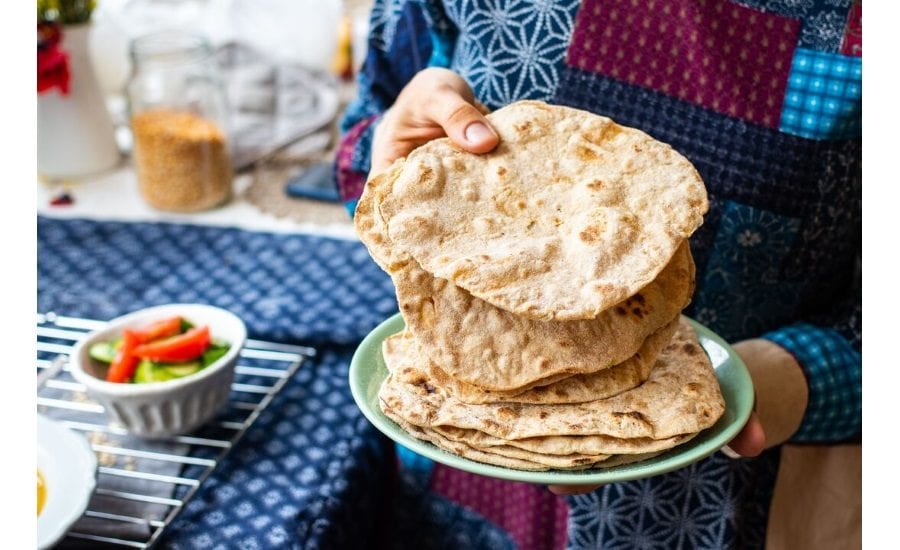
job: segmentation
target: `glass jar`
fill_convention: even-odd
[[[190,212],[208,209],[226,202],[231,197],[233,173],[227,127],[227,108],[224,84],[208,41],[203,37],[176,31],[167,31],[135,38],[131,44],[132,74],[126,87],[133,141],[133,157],[141,195],[150,206],[163,211]]]

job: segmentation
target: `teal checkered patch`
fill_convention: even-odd
[[[800,48],[796,48],[785,94],[780,127],[783,132],[811,139],[853,139],[861,137],[862,58]]]

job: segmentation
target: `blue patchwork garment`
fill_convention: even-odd
[[[809,381],[809,406],[793,443],[820,443],[859,440],[861,431],[861,45],[852,0],[632,0],[533,0],[376,0],[370,22],[369,51],[359,79],[359,93],[343,120],[344,137],[337,167],[338,182],[351,213],[368,171],[372,129],[414,73],[428,66],[448,67],[467,79],[477,99],[493,110],[520,99],[537,99],[588,110],[644,131],[675,148],[693,162],[708,188],[711,209],[690,242],[697,267],[697,291],[687,313],[731,341],[763,337],[789,350],[800,363]],[[755,459],[732,461],[718,454],[681,471],[650,479],[606,486],[588,495],[569,498],[567,545],[574,548],[683,548],[762,547],[779,452],[776,448]]]

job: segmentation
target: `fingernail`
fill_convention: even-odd
[[[739,459],[743,457],[736,452],[727,445],[725,445],[719,450],[724,454],[730,458],[735,459]]]
[[[479,122],[473,122],[466,127],[464,133],[466,140],[471,143],[479,143],[489,139],[492,139],[495,135],[492,130],[483,123]]]

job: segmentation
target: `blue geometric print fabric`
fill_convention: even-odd
[[[719,453],[675,472],[632,482],[607,485],[592,493],[567,498],[570,508],[568,531],[570,549],[630,550],[635,549],[679,549],[764,548],[766,519],[780,457],[779,450],[773,449],[752,460],[732,460]]]
[[[199,302],[229,309],[244,320],[252,337],[284,342],[356,344],[381,321],[397,311],[394,289],[389,277],[373,262],[364,246],[357,242],[302,235],[249,232],[231,228],[153,223],[98,222],[85,220],[58,220],[41,217],[38,221],[38,309],[69,315],[108,319],[136,309],[169,302]]]
[[[549,99],[555,91],[580,0],[572,0],[535,2],[531,0],[481,0],[469,2],[444,2],[447,16],[460,29],[464,29],[456,43],[451,68],[466,78],[479,100],[493,110],[520,99]]]
[[[812,139],[852,139],[861,137],[862,69],[862,58],[798,48],[795,52],[784,100],[780,131]]]
[[[376,266],[361,243],[304,235],[259,233],[230,228],[157,223],[102,222],[38,217],[38,311],[105,320],[147,306],[172,302],[201,302],[227,308],[243,318],[253,338],[316,345],[319,354],[300,368],[240,442],[202,486],[162,541],[161,547],[178,549],[407,548],[408,541],[448,540],[447,549],[458,543],[474,548],[512,548],[507,535],[480,517],[445,501],[397,486],[387,473],[395,470],[393,445],[364,418],[352,398],[348,384],[348,364],[357,344],[378,323],[396,311],[395,294],[389,278]],[[427,512],[432,531],[423,531],[421,521]],[[453,537],[442,539],[444,529],[452,529]]]
[[[349,104],[341,125],[344,131],[368,116],[379,114],[389,107],[402,87],[414,73],[428,66],[448,66],[466,78],[481,102],[493,110],[520,98],[550,99],[556,86],[580,0],[534,2],[527,0],[512,0],[461,2],[440,2],[432,0],[385,0],[375,2],[370,16],[369,49],[363,68],[358,77],[358,96]],[[353,163],[363,169],[368,172],[368,162]],[[368,155],[368,144],[358,147]],[[430,26],[423,30],[422,21],[428,22]],[[457,35],[459,28],[467,29],[465,33]],[[367,131],[366,140],[372,139]]]
[[[351,548],[378,533],[381,517],[372,512],[383,508],[386,495],[382,472],[390,466],[390,443],[377,433],[352,400],[347,387],[348,365],[353,348],[320,349],[315,361],[303,365],[259,418],[238,446],[234,448],[174,522],[161,547],[173,549],[230,549]]]

